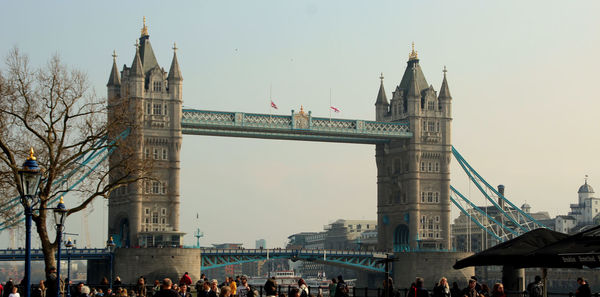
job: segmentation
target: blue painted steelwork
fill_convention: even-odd
[[[490,190],[496,195],[502,199],[505,202],[510,205],[513,209],[517,210],[520,214],[526,217],[533,222],[539,226],[543,228],[547,228],[545,225],[538,221],[529,214],[525,212],[515,205],[501,194],[493,187],[481,176],[480,176],[478,172],[472,168],[468,162],[461,156],[461,158],[464,162],[465,164],[482,183]],[[456,155],[460,155],[457,150],[453,147],[453,153],[456,152]]]
[[[206,249],[201,249],[202,265],[203,270],[238,264],[253,262],[271,259],[286,259],[317,262],[319,263],[344,266],[352,268],[381,272],[385,272],[384,260],[388,254],[379,252],[352,251],[336,250],[319,250],[303,249],[299,250],[289,249]]]
[[[314,141],[371,144],[386,143],[392,140],[412,138],[412,134],[407,121],[399,122],[383,122],[312,117],[311,113],[293,113],[289,116],[262,114],[183,109],[182,116],[182,134],[259,138]]]
[[[201,252],[203,270],[226,266],[265,260],[272,259],[290,259],[293,261],[311,261],[326,264],[336,265],[365,270],[369,270],[379,272],[385,272],[385,268],[384,261],[388,255],[386,253],[376,252],[333,250],[317,250],[269,249],[222,249],[200,248]],[[99,259],[110,260],[111,256],[111,251],[107,248],[102,249],[73,249],[69,251],[70,255],[67,255],[67,251],[62,251],[60,255],[69,256],[74,260],[90,260]],[[0,250],[0,261],[23,261],[25,258],[25,250],[20,250],[9,249],[7,250]],[[40,261],[44,259],[41,249],[31,250],[31,256],[32,260]]]
[[[503,208],[499,206],[495,200],[491,198],[479,183],[473,176],[470,170],[466,168],[467,163],[454,147],[452,147],[452,151],[459,164],[463,169],[463,171],[467,174],[470,179],[484,196],[487,200],[491,202],[494,207],[499,211],[507,218],[516,226],[520,228],[524,233],[530,231],[522,225],[512,216],[506,212]]]
[[[68,187],[68,189],[62,193],[63,196],[80,184],[90,174],[111,155],[116,148],[114,145],[118,140],[126,138],[130,133],[130,128],[127,128],[106,146],[99,149],[96,145],[96,149],[91,150],[89,155],[84,162],[73,169],[65,176],[61,177],[52,184],[55,185],[61,183],[56,187],[60,187],[66,183],[68,177],[72,176],[75,172],[80,170],[86,166],[101,154],[108,150],[108,153],[106,154],[98,161],[74,183]],[[25,220],[25,218],[20,216],[24,215],[22,210],[12,217],[6,219],[2,222],[0,222],[0,232],[16,224]],[[50,204],[55,203],[60,197],[58,196],[48,202]],[[14,205],[4,208],[3,212],[12,208],[18,205]],[[102,140],[95,144],[101,144]],[[75,163],[79,158],[74,161]],[[84,155],[81,156],[83,159]]]
[[[459,208],[461,212],[467,216],[472,221],[483,230],[484,230],[490,235],[499,241],[502,242],[503,240],[498,236],[490,230],[484,226],[474,217],[469,214],[468,211],[463,208],[454,198],[450,196],[450,200],[453,204]]]
[[[530,214],[526,213],[503,196],[482,177],[462,156],[453,146],[452,151],[459,164],[471,180],[488,201],[490,201],[492,204],[501,215],[505,217],[517,228],[516,230],[499,222],[477,207],[463,195],[458,192],[455,188],[451,187],[451,190],[458,195],[470,205],[484,215],[498,226],[505,230],[508,230],[512,235],[517,236],[523,232],[527,232],[535,228],[547,228],[546,226],[533,218]],[[487,194],[486,189],[490,191],[495,195],[508,204],[510,207],[503,208],[493,199]],[[510,239],[505,235],[499,236],[502,238],[501,242]],[[489,233],[489,230],[480,224],[477,225]],[[453,201],[463,212],[465,212],[463,208],[459,206],[457,202]],[[473,219],[471,215],[466,213],[471,219]]]
[[[479,212],[499,226],[515,235],[516,236],[520,236],[517,232],[503,224],[499,222],[477,206],[472,202],[456,189],[452,186],[449,187],[451,187],[451,191],[455,193],[457,195],[463,200],[468,203],[471,207]],[[470,218],[470,214],[466,213],[464,214],[468,215]],[[463,208],[459,207],[462,212]]]
[[[61,256],[68,256],[67,253],[70,253],[71,260],[88,260],[103,259],[108,260],[110,257],[110,253],[108,249],[104,248],[105,249],[73,249],[67,252],[66,250],[61,251]],[[6,250],[0,250],[0,261],[23,261],[25,258],[25,250],[21,249],[16,250],[14,249],[8,249]],[[39,261],[44,260],[43,253],[41,249],[35,249],[31,250],[31,260]]]

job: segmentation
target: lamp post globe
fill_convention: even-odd
[[[22,167],[18,172],[22,194],[21,199],[25,209],[26,223],[26,238],[25,273],[24,281],[25,283],[25,297],[31,297],[31,237],[32,211],[33,206],[37,203],[37,192],[42,174],[41,170],[34,155],[33,147],[31,148],[29,157],[27,158]]]
[[[61,289],[60,278],[60,266],[61,256],[62,236],[62,232],[64,228],[64,223],[66,219],[68,212],[64,203],[63,197],[61,196],[60,200],[57,206],[54,210],[54,215],[56,224],[57,236],[57,278],[57,296],[61,296],[60,287]]]

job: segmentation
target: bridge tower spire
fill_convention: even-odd
[[[419,250],[447,250],[451,248],[450,235],[450,180],[449,167],[451,152],[451,128],[450,97],[445,74],[439,98],[433,87],[427,83],[419,62],[419,58],[413,44],[402,79],[395,89],[387,112],[382,108],[384,104],[378,100],[376,104],[377,120],[389,122],[408,121],[413,135],[411,139],[393,141],[387,144],[377,144],[376,150],[378,201],[378,246],[380,250],[392,250],[396,252],[403,252]],[[384,89],[381,84],[380,92]]]
[[[144,18],[141,36],[136,41],[135,55],[131,67],[124,66],[119,80],[119,75],[116,69],[116,56],[107,86],[109,103],[109,123],[118,113],[110,110],[119,102],[128,110],[131,133],[126,140],[127,147],[118,149],[111,156],[110,166],[114,166],[119,158],[130,157],[140,158],[143,163],[152,164],[151,179],[137,182],[113,191],[109,199],[109,236],[113,237],[117,246],[126,247],[180,246],[183,234],[179,228],[179,170],[181,139],[182,78],[176,55],[174,54],[170,71],[168,75],[158,63],[150,43],[148,29]],[[112,131],[117,134],[123,131]]]

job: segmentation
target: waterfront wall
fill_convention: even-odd
[[[456,270],[452,268],[456,261],[472,255],[474,253],[462,252],[414,252],[412,253],[395,253],[394,257],[396,260],[393,264],[393,268],[392,275],[395,287],[400,288],[410,287],[410,284],[415,281],[416,276],[425,278],[425,287],[430,288],[443,276],[447,278],[451,285],[455,280],[461,288],[465,287],[469,278],[476,274],[473,267]]]
[[[119,248],[115,250],[114,261],[114,277],[119,276],[123,283],[131,284],[135,284],[140,276],[144,276],[149,281],[159,280],[169,276],[176,284],[186,271],[194,281],[200,278],[201,272],[201,253],[199,249],[176,248]],[[88,282],[97,283],[105,276],[109,276],[109,265],[108,261],[88,261]]]

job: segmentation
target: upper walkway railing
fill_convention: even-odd
[[[258,138],[315,141],[374,144],[381,143],[386,143],[392,140],[411,138],[412,134],[408,122],[384,122],[312,117],[310,112],[293,113],[289,116],[234,112],[227,112],[187,109],[182,110],[182,134],[207,135]]]
[[[108,249],[88,248],[83,248],[81,249],[75,248],[73,249],[61,249],[61,258],[66,260],[68,256],[69,257],[74,260],[79,259],[85,260],[96,259],[107,259],[110,257],[110,253]],[[0,261],[21,261],[25,259],[25,249],[7,249],[3,250],[0,250]],[[43,260],[44,258],[43,253],[41,249],[31,249],[31,256],[32,260]]]

